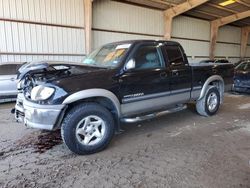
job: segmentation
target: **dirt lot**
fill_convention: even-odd
[[[15,123],[10,111],[14,104],[0,104],[0,187],[106,187],[223,187],[250,187],[250,96],[226,94],[225,102],[217,115],[209,118],[198,116],[192,108],[143,123],[124,125],[124,133],[115,137],[109,147],[101,153],[85,156],[77,156],[71,153],[61,142],[58,132],[51,133],[28,129],[22,125]]]

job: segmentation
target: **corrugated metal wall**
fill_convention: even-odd
[[[209,46],[210,26],[209,22],[203,20],[180,16],[174,19],[173,24],[172,36],[172,40],[175,40],[181,43],[185,50],[188,57],[191,62],[197,62],[201,60],[202,59],[208,59],[209,53]]]
[[[163,11],[154,10],[107,0],[99,0],[94,2],[94,23],[93,39],[94,43],[93,47],[95,48],[105,43],[119,40],[132,39],[163,39],[164,28]],[[175,18],[173,24],[173,29],[172,38],[182,44],[191,62],[197,62],[203,59],[209,58],[210,22],[189,17],[181,16]],[[228,58],[234,62],[238,60],[240,56],[240,48],[241,28],[229,26],[225,26],[220,28],[215,54],[217,58]],[[250,56],[249,52],[247,56]]]
[[[100,0],[94,2],[94,18],[93,24],[94,22],[93,28],[98,27],[98,28],[114,30],[128,32],[145,33],[149,33],[158,35],[162,35],[164,30],[162,26],[163,17],[162,16],[162,12],[150,9],[142,8],[138,6],[133,6],[125,4],[107,0]]]
[[[240,56],[240,51],[241,33],[241,28],[229,26],[223,26],[225,27],[221,27],[218,34],[218,39],[216,47],[215,55],[218,56],[223,56],[236,58]]]
[[[0,0],[0,62],[15,62],[37,60],[59,60],[80,61],[84,56],[85,51],[84,26],[84,9],[83,0]]]
[[[14,62],[37,60],[56,60],[79,61],[84,57],[85,53],[84,22],[84,9],[83,0],[0,0],[0,63],[3,62],[16,61]],[[101,45],[110,42],[122,40],[139,39],[162,39],[164,34],[164,27],[163,12],[155,10],[108,0],[96,0],[93,4],[93,49]],[[185,49],[190,61],[195,62],[208,58],[209,54],[210,23],[206,21],[182,16],[180,16],[174,19],[173,26],[173,40],[179,41]],[[216,56],[220,58],[226,57],[234,61],[238,60],[240,55],[240,42],[241,32],[240,28],[229,26],[220,28],[218,42],[216,48]],[[250,57],[250,45],[246,55]]]
[[[162,12],[149,9],[143,8],[136,6],[127,5],[122,3],[113,2],[113,1],[100,0],[94,2],[93,7],[94,8],[93,15],[93,49],[105,43],[119,40],[142,39],[161,39],[163,34],[164,28],[162,25],[163,20],[163,16]],[[146,36],[150,34],[152,36]]]

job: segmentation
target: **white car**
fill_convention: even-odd
[[[17,72],[21,64],[15,63],[3,63],[5,64],[0,64],[0,103],[5,102],[12,101],[16,99],[17,93],[17,79],[16,81],[17,76]]]

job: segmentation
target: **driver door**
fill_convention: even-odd
[[[119,78],[120,86],[120,98],[122,105],[123,103],[122,109],[125,114],[129,114],[133,113],[143,112],[147,106],[151,108],[154,100],[159,98],[170,94],[169,79],[169,70],[165,66],[165,62],[162,55],[161,46],[159,46],[159,43],[145,43],[142,45],[137,46],[129,59],[135,61],[135,67],[130,70],[126,70],[124,74]],[[154,103],[153,107],[158,107]]]

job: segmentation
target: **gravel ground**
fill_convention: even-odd
[[[226,94],[225,101],[218,114],[208,118],[198,116],[192,106],[188,109],[174,114],[170,114],[160,118],[138,124],[123,125],[124,132],[113,139],[109,147],[104,151],[93,155],[83,156],[74,155],[61,143],[60,134],[56,132],[52,133],[29,129],[15,122],[10,110],[14,104],[0,104],[0,187],[97,187],[186,187],[250,187],[250,96]]]

